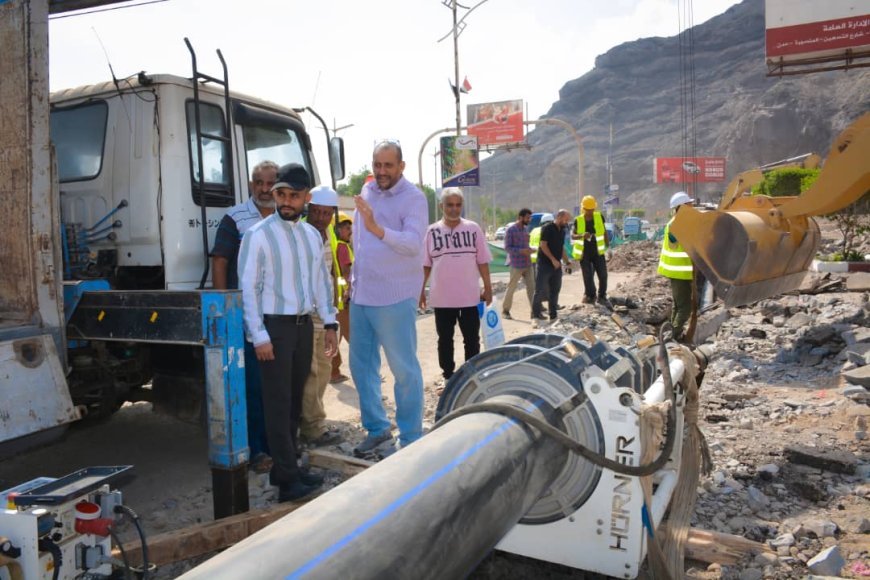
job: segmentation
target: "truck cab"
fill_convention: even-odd
[[[229,208],[248,199],[251,168],[266,159],[281,165],[292,162],[305,166],[316,184],[319,180],[310,138],[296,110],[228,90],[224,85],[167,75],[148,76],[142,73],[132,78],[60,91],[50,94],[50,136],[56,152],[63,257],[64,303],[68,335],[77,336],[104,310],[113,314],[131,308],[153,313],[141,330],[123,328],[130,340],[120,340],[118,329],[106,340],[68,340],[66,356],[70,370],[67,381],[73,403],[91,415],[106,416],[127,400],[151,400],[157,409],[196,421],[204,414],[203,348],[178,341],[184,323],[196,328],[202,308],[191,291],[210,288],[210,252],[219,223]],[[330,144],[330,164],[335,180],[343,177],[343,145],[338,138]],[[96,292],[116,291],[111,306],[94,306]],[[189,310],[186,319],[177,306],[182,297]],[[91,316],[82,314],[90,299]],[[159,332],[157,319],[167,324]]]
[[[149,76],[143,74],[116,84],[110,82],[55,92],[51,95],[50,134],[56,151],[61,210],[64,233],[65,279],[107,278],[116,289],[148,289],[187,290],[200,286],[217,226],[228,208],[247,199],[250,170],[260,161],[271,160],[281,165],[291,162],[303,164],[316,181],[318,175],[308,134],[298,114],[289,108],[235,93],[226,96],[222,89],[208,84],[199,85],[199,113],[202,137],[203,180],[200,186],[196,123],[197,108],[190,79],[166,75]]]

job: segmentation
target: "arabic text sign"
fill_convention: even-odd
[[[462,136],[440,137],[441,153],[442,187],[468,186],[479,186],[479,164],[478,141],[477,137],[469,135]]]
[[[766,0],[766,54],[768,58],[783,58],[790,61],[796,58],[838,53],[848,49],[870,47],[870,5],[863,9],[853,0],[828,0],[824,2],[797,2],[793,0]]]
[[[523,142],[523,104],[522,100],[507,101],[467,105],[468,133],[477,137],[481,146],[499,145],[509,143]]]
[[[726,161],[724,157],[660,157],[655,159],[655,183],[664,183],[713,182],[723,182],[725,179]]]

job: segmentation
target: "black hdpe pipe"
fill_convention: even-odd
[[[182,576],[183,579],[248,578],[416,578],[457,578],[466,576],[493,547],[509,532],[558,476],[567,459],[568,451],[555,440],[517,421],[498,414],[483,412],[451,420],[388,459],[374,466]],[[553,411],[513,395],[487,400],[512,405],[549,421]]]

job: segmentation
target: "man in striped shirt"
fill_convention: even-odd
[[[276,212],[249,229],[243,237],[239,257],[239,276],[242,293],[246,335],[253,344],[261,367],[266,433],[273,460],[270,482],[279,487],[279,501],[291,501],[310,494],[322,484],[322,477],[299,469],[296,456],[297,438],[304,386],[313,359],[313,329],[311,314],[317,312],[324,323],[326,356],[333,357],[337,348],[335,309],[332,302],[333,293],[328,268],[323,257],[321,236],[314,227],[300,220],[304,205],[310,198],[310,178],[305,168],[292,162],[280,168],[272,193],[276,203]]]

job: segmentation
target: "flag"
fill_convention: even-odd
[[[469,93],[472,87],[470,83],[466,77],[465,77],[458,91],[465,94]],[[456,86],[448,79],[449,84],[453,92],[454,96],[458,97],[457,90]]]

